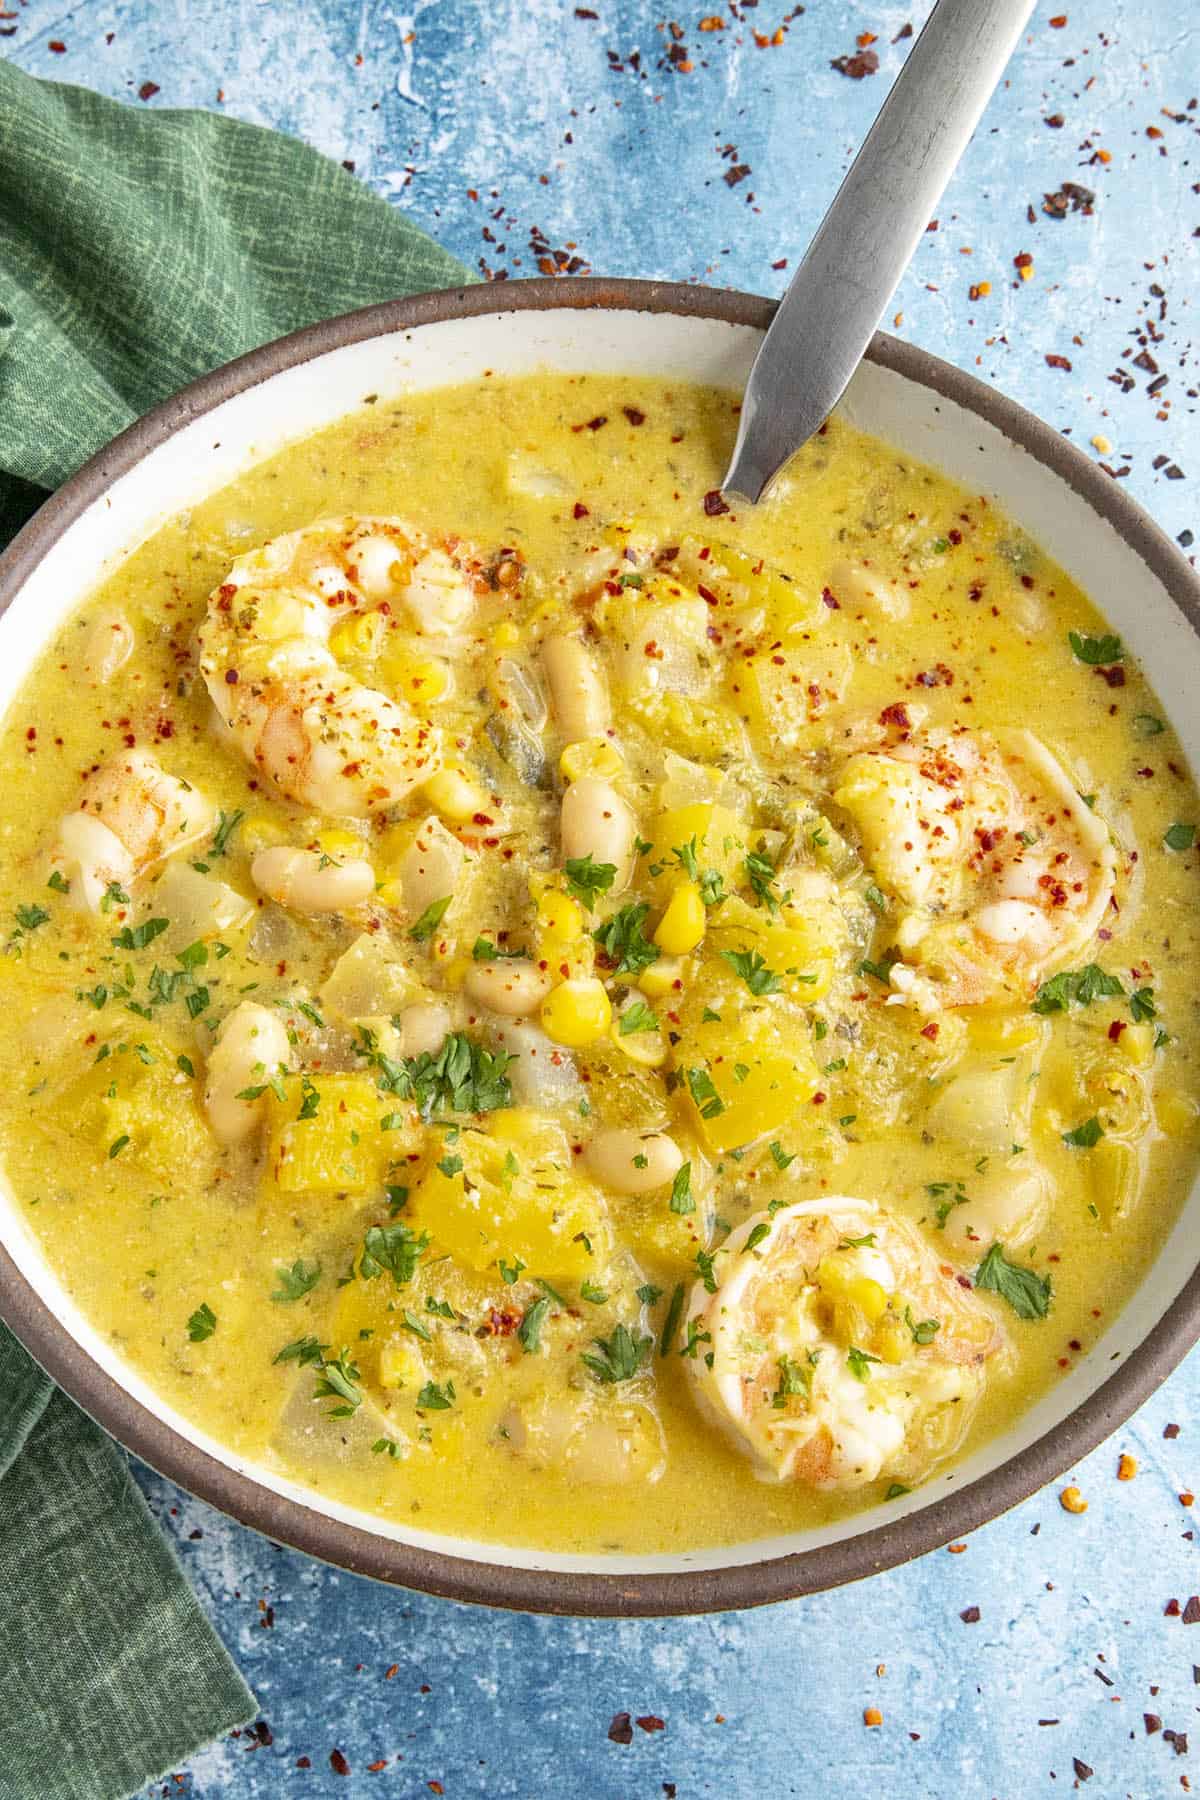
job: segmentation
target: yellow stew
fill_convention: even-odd
[[[757,511],[729,511],[716,488],[736,422],[728,394],[649,381],[545,377],[481,383],[367,409],[258,467],[148,540],[63,627],[13,706],[3,736],[0,1145],[7,1174],[62,1281],[121,1353],[198,1426],[327,1495],[424,1528],[561,1549],[644,1551],[751,1539],[891,1502],[1012,1421],[1104,1332],[1155,1254],[1196,1166],[1196,791],[1152,692],[1088,600],[1012,523],[975,496],[834,420]]]

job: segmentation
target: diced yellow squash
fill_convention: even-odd
[[[201,1172],[214,1156],[214,1142],[201,1108],[198,1083],[178,1070],[174,1055],[156,1043],[153,1049],[143,1046],[156,1059],[147,1065],[131,1050],[108,1057],[91,1075],[103,1084],[99,1092],[95,1134],[101,1146],[112,1159],[134,1160],[158,1179],[167,1181],[183,1172],[202,1180]]]
[[[411,1337],[402,1338],[396,1335],[379,1344],[377,1355],[378,1378],[381,1386],[393,1389],[422,1386],[427,1377],[427,1368],[418,1343]]]
[[[1177,1136],[1193,1128],[1200,1113],[1197,1103],[1193,1098],[1176,1087],[1165,1087],[1155,1095],[1154,1107],[1157,1125],[1167,1136]]]
[[[828,733],[827,712],[844,697],[853,673],[853,655],[848,645],[818,640],[793,645],[781,644],[767,632],[749,654],[732,658],[727,679],[729,701],[738,716],[746,721],[751,730],[786,748],[804,747]]]
[[[659,894],[663,903],[686,870],[672,852],[693,847],[700,874],[713,870],[722,876],[726,886],[731,888],[744,878],[744,862],[747,852],[746,833],[735,815],[728,808],[712,802],[700,801],[673,807],[659,815],[652,828],[652,849],[640,860],[639,871],[662,868],[657,878]]]
[[[1050,1029],[1046,1021],[1026,1008],[1018,1010],[977,1006],[969,1009],[967,1023],[971,1047],[984,1053],[1009,1054],[1042,1042]]]
[[[761,612],[761,628],[776,636],[797,629],[810,629],[820,624],[824,616],[819,595],[810,588],[802,588],[785,573],[765,560],[722,543],[710,544],[688,536],[680,547],[678,565],[694,584],[705,589],[718,601],[714,612],[721,622],[732,612]]]
[[[416,1230],[428,1231],[437,1246],[479,1272],[504,1259],[506,1263],[521,1261],[531,1273],[552,1280],[577,1280],[602,1265],[609,1235],[602,1198],[593,1184],[574,1170],[571,1146],[561,1125],[530,1108],[513,1108],[492,1115],[485,1130],[464,1130],[453,1146],[430,1166],[412,1193],[405,1216]]]
[[[710,1220],[703,1208],[689,1214],[677,1214],[664,1204],[661,1193],[620,1201],[619,1228],[621,1238],[630,1248],[640,1263],[658,1278],[694,1280],[696,1271],[695,1253],[709,1245]]]
[[[320,990],[319,997],[323,1008],[342,1021],[353,1022],[371,1017],[388,1016],[398,1011],[420,992],[419,984],[390,940],[382,933],[362,933],[340,956]]]
[[[802,1004],[811,1004],[827,994],[833,977],[837,935],[837,915],[829,905],[814,901],[806,910],[792,909],[789,923],[775,923],[766,908],[750,906],[735,895],[724,902],[712,917],[705,949],[739,956],[760,955],[767,968],[780,977],[785,991]]]
[[[1109,1226],[1123,1218],[1136,1198],[1140,1179],[1140,1159],[1134,1147],[1113,1137],[1104,1137],[1087,1152],[1086,1172],[1093,1203],[1104,1225]]]
[[[296,1080],[288,1081],[285,1100],[268,1093],[267,1150],[263,1179],[264,1193],[340,1193],[360,1195],[380,1185],[386,1163],[410,1147],[409,1109],[393,1096],[382,1096],[368,1076],[348,1074],[314,1075],[305,1091]],[[298,1115],[312,1106],[310,1095],[316,1094],[316,1109],[309,1118]],[[384,1120],[399,1120],[400,1129],[382,1130]]]
[[[788,1127],[793,1131],[807,1120],[820,1080],[810,1045],[803,1040],[799,1014],[789,1011],[781,1018],[774,1000],[753,1000],[727,969],[707,963],[688,993],[674,1050],[675,1068],[681,1079],[675,1093],[689,1122],[709,1147],[718,1152],[736,1148]]]
[[[742,758],[747,754],[746,725],[733,707],[713,697],[696,697],[668,690],[654,690],[629,696],[624,703],[624,711],[642,725],[657,742],[671,744],[679,754],[707,763]]]

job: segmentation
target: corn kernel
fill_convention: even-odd
[[[875,1323],[882,1317],[888,1306],[888,1296],[883,1287],[875,1280],[866,1276],[858,1276],[849,1285],[849,1298],[862,1311],[869,1321]]]
[[[1074,1514],[1083,1514],[1088,1508],[1088,1502],[1083,1496],[1078,1486],[1074,1485],[1069,1485],[1061,1491],[1059,1496],[1060,1504],[1065,1510]]]
[[[1188,1130],[1194,1125],[1197,1115],[1197,1105],[1193,1099],[1176,1088],[1165,1088],[1155,1096],[1154,1105],[1156,1120],[1160,1129],[1169,1136],[1176,1136]]]
[[[488,797],[478,785],[470,780],[461,770],[446,767],[439,770],[422,784],[421,792],[442,817],[454,823],[465,823],[485,809]]]
[[[1130,1025],[1120,1034],[1119,1043],[1120,1049],[1129,1060],[1139,1067],[1149,1066],[1153,1062],[1155,1026],[1144,1021]]]
[[[612,1021],[612,1006],[602,982],[596,977],[569,979],[561,983],[546,996],[541,1005],[541,1022],[544,1032],[555,1042],[570,1048],[580,1048],[595,1042],[606,1034]]]
[[[585,776],[609,779],[621,772],[623,761],[616,748],[601,738],[591,738],[570,743],[564,747],[560,757],[560,772],[565,780],[573,781]]]
[[[660,999],[672,992],[686,977],[688,966],[682,958],[662,956],[644,970],[637,979],[637,985],[641,992],[651,999]]]
[[[386,659],[383,671],[384,679],[397,696],[419,710],[428,709],[448,693],[451,685],[450,671],[445,663],[437,658],[398,651]]]
[[[399,1388],[422,1384],[427,1373],[420,1351],[404,1342],[394,1340],[381,1345],[378,1355],[378,1372],[381,1385],[387,1388]]]
[[[505,650],[514,648],[519,644],[521,635],[517,626],[511,620],[503,620],[496,625],[492,635],[492,645],[498,650]]]
[[[1122,1453],[1119,1458],[1117,1472],[1117,1479],[1125,1483],[1135,1478],[1138,1466],[1136,1458],[1127,1453]]]
[[[386,878],[377,886],[377,898],[384,906],[397,910],[403,910],[405,906],[402,882],[397,878]]]
[[[886,1320],[880,1326],[872,1341],[873,1352],[878,1355],[883,1362],[894,1365],[902,1363],[910,1352],[912,1340],[908,1329],[897,1320]]]
[[[338,861],[350,859],[360,859],[364,856],[366,848],[363,838],[355,833],[341,828],[331,827],[322,830],[316,834],[315,844],[323,854]]]
[[[377,654],[383,632],[386,627],[384,616],[376,611],[352,615],[342,620],[332,631],[329,641],[329,648],[338,659],[369,659]]]
[[[239,834],[240,845],[248,855],[252,856],[262,849],[285,844],[288,840],[289,834],[281,824],[266,814],[253,814],[242,823]]]
[[[583,915],[579,906],[570,896],[549,888],[539,899],[537,909],[539,928],[549,937],[563,943],[570,942],[581,935],[583,928]]]
[[[694,949],[703,939],[706,928],[706,910],[698,885],[688,880],[675,888],[653,937],[654,943],[670,955],[682,955]]]

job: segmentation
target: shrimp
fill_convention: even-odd
[[[941,1006],[1026,998],[1039,981],[1069,963],[1092,941],[1114,896],[1117,857],[1107,825],[1082,798],[1066,771],[1041,741],[1025,729],[986,734],[927,731],[881,749],[858,752],[847,762],[834,798],[856,821],[873,875],[903,908],[895,923],[895,946],[901,957],[891,965],[892,1002],[931,1011]]]
[[[134,749],[105,763],[88,783],[79,808],[62,819],[50,864],[68,883],[73,904],[96,913],[111,887],[128,888],[142,873],[203,837],[214,825],[214,808],[193,786],[169,773],[147,752]]]
[[[328,519],[272,540],[237,559],[211,597],[200,631],[200,666],[213,703],[244,757],[267,775],[283,794],[330,816],[366,817],[397,802],[437,770],[441,762],[440,733],[403,702],[359,682],[341,669],[329,641],[333,629],[347,619],[372,617],[395,628],[397,606],[423,634],[445,640],[465,626],[488,582],[480,559],[452,537],[437,543],[396,519],[348,516]]]
[[[835,1196],[800,1203],[746,1220],[714,1256],[711,1279],[694,1287],[688,1308],[685,1350],[697,1400],[706,1414],[724,1429],[765,1480],[799,1482],[821,1489],[854,1489],[885,1477],[913,1484],[959,1445],[983,1390],[986,1359],[1002,1348],[1004,1337],[982,1302],[958,1285],[912,1224],[863,1199]]]

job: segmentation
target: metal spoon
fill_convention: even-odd
[[[736,447],[722,487],[727,493],[757,502],[789,458],[819,429],[847,386],[1010,57],[1033,8],[1034,0],[938,0],[796,272],[754,361],[745,392]]]

